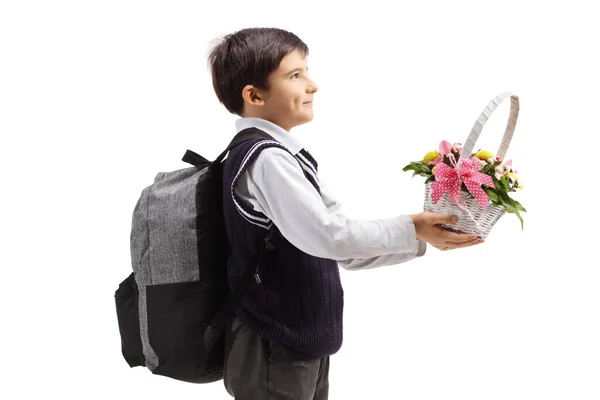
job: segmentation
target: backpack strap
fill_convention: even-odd
[[[256,262],[246,269],[246,270],[237,283],[233,291],[229,293],[226,299],[213,319],[210,324],[205,327],[205,335],[204,335],[206,354],[210,353],[220,336],[222,331],[228,320],[232,317],[236,304],[243,294],[248,288],[253,280],[252,277],[253,275],[257,276],[256,272],[263,261],[265,251],[270,251],[276,249],[279,245],[281,238],[275,225],[273,225],[266,236],[264,242],[264,246],[259,253]]]
[[[201,168],[209,164],[212,166],[217,165],[220,163],[229,150],[246,141],[257,138],[270,140],[274,140],[272,137],[258,128],[251,127],[242,130],[236,134],[225,150],[215,159],[212,163],[204,157],[188,149],[184,155],[182,161],[189,163],[199,168]]]
[[[265,251],[271,251],[279,247],[282,239],[277,227],[273,223],[265,237],[264,244],[261,248],[254,263],[249,266],[236,284],[235,288],[231,291],[211,322],[210,325],[206,325],[204,338],[206,354],[208,355],[213,348],[219,338],[224,327],[234,312],[235,307],[242,295],[248,288],[255,277],[256,281],[260,284],[259,269],[262,264]],[[270,140],[274,140],[270,135],[256,128],[252,127],[239,131],[224,151],[211,163],[211,167],[218,166],[229,150],[246,141],[256,138]],[[189,150],[183,160],[191,163],[197,166],[201,166],[207,164],[208,160],[201,156],[195,157],[193,152]],[[198,165],[193,163],[198,161]]]
[[[242,130],[236,134],[230,143],[227,147],[217,158],[214,162],[221,162],[227,152],[238,145],[248,140],[254,139],[254,138],[270,140],[276,140],[271,136],[263,131],[259,129],[254,127],[250,127]]]

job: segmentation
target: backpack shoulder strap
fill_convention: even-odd
[[[188,149],[182,159],[183,161],[191,164],[199,168],[203,167],[209,164],[214,165],[220,163],[229,150],[246,141],[257,138],[261,139],[274,140],[272,137],[265,132],[257,128],[251,127],[242,130],[236,134],[225,150],[215,159],[212,163],[204,157]]]
[[[226,149],[222,154],[224,155],[227,151],[248,140],[256,138],[270,140],[274,140],[272,136],[263,131],[259,129],[254,127],[250,127],[242,130],[236,134]]]

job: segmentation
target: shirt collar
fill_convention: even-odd
[[[292,154],[296,155],[303,147],[300,141],[290,133],[274,123],[265,119],[254,117],[247,117],[243,118],[240,118],[235,121],[237,133],[246,128],[254,127],[262,130],[271,136],[277,141],[284,145]]]

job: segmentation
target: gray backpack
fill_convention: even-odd
[[[247,140],[255,138],[274,139],[256,128],[248,128],[238,133],[217,159],[212,162],[188,149],[182,160],[195,166],[168,172],[161,172],[156,175],[154,183],[144,189],[133,211],[130,241],[133,272],[121,283],[115,293],[115,299],[122,354],[130,367],[145,366],[154,374],[192,383],[209,383],[223,378],[224,347],[223,329],[228,319],[232,318],[235,305],[258,271],[263,251],[276,248],[278,234],[275,227],[268,232],[265,241],[265,248],[260,252],[254,268],[249,268],[231,293],[226,274],[229,243],[224,226],[222,196],[222,160],[230,149]]]

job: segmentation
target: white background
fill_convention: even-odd
[[[213,160],[234,135],[234,119],[215,98],[206,61],[211,39],[247,27],[278,27],[294,32],[310,47],[309,73],[321,87],[314,100],[315,120],[292,130],[319,162],[321,179],[326,180],[351,217],[375,219],[422,211],[424,180],[400,169],[436,147],[442,139],[463,143],[480,112],[495,95],[508,91],[520,96],[521,111],[509,153],[526,187],[513,196],[527,208],[523,232],[515,215],[504,215],[483,245],[444,253],[430,246],[425,256],[408,263],[360,272],[341,271],[345,291],[344,346],[330,360],[330,399],[600,399],[600,304],[596,191],[599,136],[598,14],[583,2],[466,1],[440,2],[245,2],[119,1],[99,1],[2,1],[0,8],[0,131],[2,260],[1,397],[7,399],[59,398],[70,399],[229,399],[222,382],[198,386],[154,375],[142,368],[130,369],[122,357],[113,296],[119,282],[130,273],[129,235],[133,208],[143,188],[151,184],[156,173],[188,167],[181,159],[187,148]],[[496,152],[508,114],[508,100],[495,111],[477,146]]]

